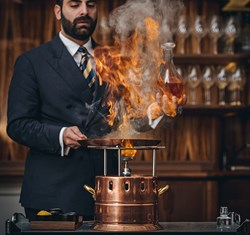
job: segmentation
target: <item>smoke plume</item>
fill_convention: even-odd
[[[97,58],[97,74],[100,80],[107,82],[107,96],[106,103],[111,107],[109,119],[110,124],[118,127],[116,132],[112,133],[112,137],[132,138],[142,128],[144,124],[143,120],[147,115],[148,108],[152,103],[156,102],[155,97],[156,93],[160,91],[164,94],[165,90],[165,85],[159,79],[159,69],[162,59],[161,44],[173,41],[173,33],[178,13],[183,7],[182,1],[176,0],[128,0],[125,4],[113,10],[110,15],[109,24],[115,36],[115,46],[111,47],[105,47],[95,51]]]

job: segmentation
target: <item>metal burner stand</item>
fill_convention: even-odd
[[[104,176],[96,176],[95,190],[94,189],[84,184],[85,189],[92,194],[95,201],[95,222],[91,229],[98,231],[152,231],[161,230],[162,228],[159,223],[158,202],[158,197],[168,189],[168,185],[162,188],[158,189],[157,184],[157,177],[155,176],[156,156],[156,150],[166,148],[163,146],[144,146],[124,147],[119,145],[115,146],[93,146],[89,145],[88,148],[99,149],[103,149],[104,165]],[[125,164],[125,166],[122,177],[121,172],[122,150],[152,150],[152,176],[145,176],[135,175],[131,176],[131,172],[128,166],[128,161],[133,159],[129,157],[123,157]],[[107,176],[107,150],[118,150],[118,176]]]
[[[121,151],[124,150],[152,150],[152,176],[155,176],[156,169],[155,171],[156,165],[156,150],[163,149],[166,147],[164,146],[136,146],[132,147],[114,146],[86,146],[89,148],[97,149],[101,149],[105,152],[103,153],[104,161],[104,176],[107,176],[107,150],[117,150],[118,152],[118,176],[121,176],[121,162],[122,158]],[[124,158],[126,158],[125,156]]]

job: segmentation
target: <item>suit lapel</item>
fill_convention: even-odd
[[[94,97],[91,92],[80,70],[72,57],[60,39],[58,35],[51,42],[49,45],[52,51],[52,55],[48,61],[49,63],[60,76],[72,91],[72,95],[74,95],[78,100],[80,99],[85,107],[85,108],[89,109],[88,116],[85,123],[83,125],[86,127],[90,125],[95,121],[95,117],[99,110],[103,97],[105,90],[105,85],[100,86],[97,78],[96,83],[96,87]],[[96,46],[97,44],[92,40],[92,45]]]
[[[74,60],[60,39],[57,35],[51,42],[51,47],[53,52],[53,56],[49,59],[49,63],[66,83],[67,83],[68,87],[70,87],[75,96],[76,96],[82,101],[87,101],[85,102],[91,103],[93,96],[89,89],[85,80],[84,80],[81,72]]]

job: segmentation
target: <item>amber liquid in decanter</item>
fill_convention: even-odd
[[[184,85],[182,76],[178,73],[175,66],[173,62],[173,49],[175,46],[175,44],[171,42],[170,43],[166,43],[162,45],[163,53],[163,61],[160,67],[160,74],[161,78],[165,84],[166,91],[169,98],[173,98],[171,97],[176,95],[177,99],[182,99],[184,92]]]

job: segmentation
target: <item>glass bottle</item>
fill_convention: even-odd
[[[166,91],[169,98],[171,99],[173,95],[174,96],[177,97],[177,102],[179,103],[183,99],[184,89],[184,84],[182,76],[178,73],[173,61],[173,50],[175,46],[175,43],[169,42],[164,44],[160,47],[163,49],[163,60],[160,66],[160,76],[163,81],[165,84]]]
[[[227,207],[221,207],[220,210],[220,215],[221,216],[217,217],[217,228],[222,230],[225,229],[230,229],[231,227],[231,217],[229,216],[228,209]]]
[[[214,84],[215,81],[214,76],[214,67],[212,66],[208,66],[208,65],[204,67],[202,73],[202,77],[201,77],[204,89],[204,104],[207,105],[211,105],[211,98],[212,100],[211,92],[211,88]]]
[[[250,51],[250,13],[247,12],[243,14],[242,23],[243,21],[243,27],[241,32],[239,36],[239,37],[240,51],[242,53],[249,53]]]

